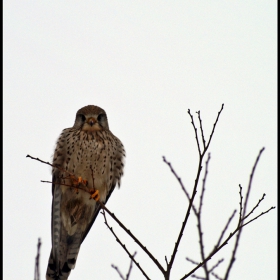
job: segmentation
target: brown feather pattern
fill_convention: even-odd
[[[123,174],[125,151],[121,141],[110,132],[106,113],[102,108],[93,105],[89,105],[77,110],[76,117],[73,127],[64,129],[58,139],[53,158],[53,165],[62,168],[78,177],[88,181],[88,188],[94,188],[98,190],[100,195],[100,199],[103,203],[107,202],[116,185],[120,185],[120,181]],[[76,262],[80,246],[90,229],[99,212],[100,208],[94,199],[89,200],[89,194],[80,190],[77,194],[74,189],[66,186],[63,184],[70,185],[73,183],[66,172],[53,167],[53,191],[52,214],[52,248],[47,269],[46,279],[66,280],[74,267]]]

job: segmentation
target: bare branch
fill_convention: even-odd
[[[247,222],[242,225],[242,227],[246,226],[247,225],[253,221],[257,219],[263,215],[267,213],[276,208],[275,206],[274,206],[270,208],[264,212],[263,212],[254,218]]]
[[[218,115],[214,124],[213,127],[208,143],[202,153],[201,152],[200,146],[197,133],[197,128],[196,128],[194,123],[192,114],[191,114],[189,108],[188,110],[188,114],[189,114],[191,118],[191,122],[195,131],[195,135],[197,143],[199,154],[199,161],[197,173],[195,181],[191,198],[190,199],[188,195],[189,200],[189,204],[183,223],[173,250],[169,264],[167,270],[167,275],[170,275],[170,273],[179,245],[183,235],[184,230],[188,220],[190,214],[191,208],[195,209],[193,205],[193,203],[195,196],[197,192],[197,188],[202,168],[202,161],[205,154],[210,144],[217,123],[224,106],[224,104],[222,104],[222,108],[221,109],[218,113]],[[178,178],[177,174],[173,172],[177,179]],[[203,137],[204,137],[203,133],[203,129],[202,132]]]
[[[168,263],[167,256],[165,256],[165,261],[168,268]]]
[[[253,213],[254,211],[260,204],[264,199],[266,194],[263,194],[262,199],[261,197],[256,205],[246,216],[242,218],[243,221]]]
[[[126,228],[120,220],[112,213],[110,211],[102,202],[98,201],[98,202],[103,210],[104,210],[114,219],[125,232],[138,244],[141,248],[150,258],[156,265],[159,269],[165,276],[165,271],[164,269],[158,261],[142,243],[134,236],[130,230]]]
[[[117,271],[119,275],[122,280],[129,280],[130,275],[132,268],[133,264],[133,260],[131,259],[129,269],[127,274],[126,277],[124,277],[118,268],[118,267],[112,264],[111,266]],[[133,259],[134,259],[134,258],[136,254],[136,252],[132,255]]]
[[[258,155],[254,165],[252,169],[252,173],[251,171],[249,182],[247,191],[244,204],[243,211],[243,217],[247,216],[246,215],[246,211],[247,205],[248,202],[251,189],[253,177],[255,172],[256,167],[259,161],[260,157],[263,152],[265,148],[263,147],[260,151]]]
[[[40,262],[40,248],[42,243],[41,242],[40,238],[38,238],[37,249],[37,254],[35,258],[35,267],[34,280],[40,280],[40,270],[39,266]]]
[[[216,273],[212,272],[211,273],[215,278],[219,280],[223,280],[223,278],[219,277]]]
[[[202,266],[213,257],[216,253],[222,249],[235,234],[239,229],[239,228],[234,231],[234,232],[229,234],[228,238],[214,251],[212,251],[204,261],[199,263],[197,266],[188,273],[181,278],[180,280],[183,280],[190,276],[198,269]]]
[[[226,272],[224,279],[227,280],[229,276],[229,274],[234,262],[236,259],[236,255],[238,246],[242,231],[243,226],[242,228],[243,219],[241,220],[241,224],[239,224],[240,228],[236,236],[236,239],[233,251],[232,250],[232,255],[227,269]],[[243,208],[243,212],[242,216],[244,217],[246,216],[246,212],[247,204],[248,202],[251,189],[253,177],[259,160],[261,155],[264,150],[264,148],[262,148],[259,153],[252,169],[252,173],[251,171],[249,182],[247,191]]]
[[[213,126],[212,132],[211,132],[209,140],[206,146],[205,151],[205,153],[208,148],[212,139],[215,129],[216,126],[220,115],[224,107],[224,105],[223,103],[220,111],[219,111],[215,122]]]
[[[150,280],[150,279],[142,268],[139,263],[136,262],[135,258],[136,252],[132,255],[128,250],[125,245],[126,244],[123,244],[115,233],[112,227],[110,227],[107,221],[107,219],[104,210],[101,213],[104,217],[105,224],[111,232],[115,237],[117,242],[118,242],[128,255],[130,257],[131,261],[133,261],[145,277],[146,279]],[[112,265],[112,267],[116,269],[122,278],[123,279],[125,279],[117,268]],[[131,271],[131,268],[130,269]],[[130,271],[129,272],[130,274]]]
[[[206,166],[204,176],[202,180],[202,188],[200,197],[199,208],[198,213],[194,213],[196,214],[198,224],[197,225],[199,237],[199,243],[201,258],[203,262],[205,259],[204,247],[203,238],[202,226],[202,222],[201,218],[202,212],[203,199],[205,191],[205,187],[208,171],[208,166],[210,159],[210,153],[208,153],[208,157],[206,161]],[[207,265],[207,263],[206,262],[203,266],[203,267],[205,274],[205,279],[208,280],[209,280],[209,271]]]
[[[219,260],[218,261],[213,267],[212,265],[212,268],[208,271],[212,273],[216,267],[217,268],[224,260],[225,259],[221,259]]]
[[[72,173],[58,166],[52,164],[48,162],[42,160],[38,158],[33,157],[29,155],[25,156],[28,158],[30,158],[36,160],[42,163],[46,164],[50,166],[66,173],[70,175],[75,177],[76,176]]]
[[[129,280],[130,274],[132,270],[133,262],[133,260],[131,259],[129,268],[128,272],[126,276],[126,280]],[[134,252],[133,257],[134,261],[135,259],[135,255],[136,257],[137,252]]]
[[[188,109],[188,114],[189,114],[191,118],[191,122],[195,131],[195,136],[197,144],[199,154],[201,157],[201,151],[199,142],[197,133],[197,129],[194,123],[193,117],[190,111],[190,109]]]
[[[239,186],[239,194],[240,198],[239,205],[239,216],[238,227],[241,223],[242,219],[242,209],[243,205],[242,202],[243,198],[242,193],[242,187],[240,183]]]
[[[118,268],[118,267],[112,264],[111,263],[111,267],[115,269],[119,275],[122,280],[125,280],[124,276],[122,274]]]
[[[229,235],[226,239],[221,245],[211,252],[203,262],[201,262],[193,269],[188,273],[181,278],[180,280],[183,280],[192,275],[193,273],[207,262],[219,251],[226,245],[227,245],[229,241],[236,233],[240,232],[241,228],[248,224],[254,220],[267,213],[273,209],[275,209],[275,207],[271,207],[271,208],[264,212],[263,212],[259,215],[253,219],[248,222],[243,224],[238,227],[231,233]],[[224,277],[223,279],[225,279]]]
[[[225,233],[229,226],[229,225],[236,213],[236,210],[234,210],[233,213],[228,220],[222,232],[221,233],[220,237],[219,237],[218,241],[214,247],[212,252],[216,250],[216,248],[218,248],[222,240]]]
[[[198,210],[200,217],[201,215],[202,209],[203,199],[205,191],[205,187],[208,171],[208,167],[210,159],[211,158],[210,153],[208,153],[208,157],[206,161],[205,173],[203,178],[202,181],[202,189],[200,199],[199,210]]]
[[[198,226],[197,224],[199,236],[199,243],[200,251],[202,262],[204,262],[205,258],[204,250],[203,235],[202,229],[201,218],[200,213],[198,213],[198,218],[197,216],[198,222]],[[205,279],[208,280],[209,280],[209,271],[207,266],[207,262],[205,262],[203,266],[203,267],[205,274]]]
[[[186,256],[186,260],[192,263],[193,264],[198,265],[199,263],[187,257]]]
[[[171,171],[174,175],[178,181],[183,191],[189,200],[190,200],[190,196],[187,191],[183,183],[182,182],[181,178],[179,177],[173,168],[171,164],[171,163],[166,160],[165,156],[163,156],[163,160],[169,167]]]
[[[203,130],[202,125],[202,120],[200,116],[200,111],[199,111],[195,113],[199,114],[198,115],[198,117],[200,124],[201,135],[204,148],[205,149],[206,148],[206,144]]]
[[[201,280],[205,280],[205,277],[198,276],[194,274],[190,277]]]
[[[194,187],[191,199],[189,201],[189,205],[180,231],[176,242],[175,243],[175,244],[167,270],[167,272],[169,275],[174,261],[175,259],[176,254],[178,250],[179,245],[183,235],[183,232],[187,223],[193,203],[197,190],[197,186],[201,169],[201,161],[199,164],[199,169],[197,174],[197,178],[196,178]]]

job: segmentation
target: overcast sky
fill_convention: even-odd
[[[74,123],[76,111],[87,104],[97,105],[106,110],[111,131],[123,142],[127,153],[124,178],[120,189],[115,190],[107,205],[148,248],[165,267],[164,255],[169,259],[188,205],[187,200],[176,180],[162,160],[163,154],[170,161],[190,193],[194,183],[198,162],[198,156],[194,133],[187,110],[193,113],[200,109],[207,138],[221,105],[225,104],[210,147],[211,157],[202,218],[206,252],[211,250],[228,218],[239,205],[239,183],[246,189],[253,164],[260,149],[266,147],[255,174],[248,210],[266,193],[266,198],[255,211],[256,215],[277,204],[277,27],[277,1],[131,1],[46,1],[6,0],[4,4],[4,169],[3,185],[4,205],[4,280],[33,279],[37,240],[39,236],[42,241],[40,264],[41,278],[44,279],[51,246],[51,185],[39,181],[51,179],[51,167],[27,158],[28,154],[50,162],[59,133]],[[244,228],[230,279],[277,279],[277,214],[275,209]],[[129,258],[106,227],[100,214],[81,247],[75,269],[70,273],[70,279],[120,279],[111,264],[117,265],[125,275],[129,266]],[[184,235],[174,266],[171,279],[179,279],[194,267],[184,259],[188,257],[200,261],[196,223],[192,215]],[[110,218],[110,223],[131,252],[137,251],[137,259],[151,279],[163,279],[161,273],[141,250]],[[215,271],[222,277],[234,242],[232,241],[214,258],[212,264],[222,257],[227,258]],[[130,280],[145,279],[135,265]],[[237,222],[237,216],[229,230],[232,231]]]

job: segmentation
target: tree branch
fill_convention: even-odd
[[[128,250],[125,245],[126,244],[123,244],[115,233],[112,227],[110,227],[107,221],[107,219],[104,210],[100,213],[102,214],[104,218],[105,224],[114,236],[115,236],[116,240],[121,246],[129,256],[131,260],[132,261],[133,261],[145,277],[146,279],[150,280],[150,279],[142,268],[139,263],[136,262],[135,258],[136,252],[132,255]],[[123,279],[125,279],[124,278],[118,270],[114,267]],[[131,269],[130,267],[129,274]]]

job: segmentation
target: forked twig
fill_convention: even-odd
[[[115,237],[117,242],[118,242],[128,255],[130,258],[132,262],[134,262],[139,269],[145,277],[146,279],[150,280],[150,279],[142,268],[138,262],[136,262],[135,258],[136,252],[133,254],[130,253],[126,247],[125,244],[123,244],[115,233],[112,227],[109,226],[104,210],[101,213],[104,217],[105,224],[111,232]],[[127,277],[129,277],[130,272],[131,268],[129,269],[129,273]],[[115,267],[114,268],[120,273]],[[132,265],[131,266],[132,268]]]
[[[184,219],[181,228],[171,256],[167,269],[166,273],[167,277],[169,277],[171,269],[175,259],[182,236],[190,214],[191,208],[193,208],[193,203],[195,196],[197,192],[197,188],[202,168],[202,161],[205,154],[210,144],[217,123],[224,106],[224,104],[223,103],[220,111],[219,111],[216,119],[214,123],[212,131],[210,135],[209,140],[205,148],[201,151],[197,133],[197,129],[194,123],[193,117],[190,111],[190,109],[188,109],[188,113],[190,116],[191,120],[195,133],[196,140],[199,153],[199,160],[197,173],[191,197],[189,195],[188,197],[189,201],[189,205]],[[201,124],[201,130],[202,128],[202,122]],[[177,175],[176,178],[180,178]],[[174,171],[173,174],[175,174]]]
[[[132,255],[133,259],[131,259],[129,269],[127,274],[126,277],[124,277],[118,268],[118,267],[112,264],[111,266],[117,271],[119,275],[122,280],[129,280],[130,274],[132,269],[133,263],[134,258],[136,254],[136,252]]]
[[[236,259],[236,254],[240,239],[242,231],[243,218],[242,217],[241,222],[239,225],[240,229],[237,234],[236,237],[234,248],[232,252],[231,258],[227,269],[226,270],[225,276],[224,279],[227,280],[229,276],[229,274],[234,262]],[[246,195],[245,200],[243,207],[243,211],[242,216],[245,217],[246,215],[246,210],[249,197],[251,190],[252,182],[256,167],[259,161],[261,155],[264,150],[264,148],[262,148],[259,153],[256,159],[253,167],[251,172]],[[240,195],[241,197],[241,199],[240,204],[242,200],[242,195]],[[242,208],[242,203],[241,205],[240,212]]]

